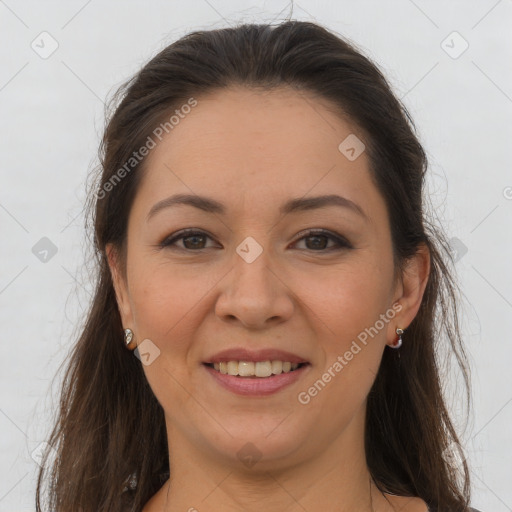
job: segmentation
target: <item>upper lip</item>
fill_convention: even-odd
[[[295,354],[281,350],[271,348],[256,350],[249,350],[245,348],[235,348],[231,349],[227,349],[217,353],[204,362],[207,363],[216,363],[234,361],[250,361],[254,362],[261,361],[276,360],[294,363],[307,363],[307,360]]]

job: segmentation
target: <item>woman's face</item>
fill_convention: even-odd
[[[377,373],[385,345],[396,341],[395,328],[408,326],[416,312],[419,300],[409,297],[402,278],[395,280],[390,230],[384,201],[370,178],[369,163],[358,129],[331,112],[318,100],[286,88],[263,93],[240,87],[197,98],[197,103],[149,153],[147,167],[129,216],[126,281],[114,274],[123,326],[134,331],[150,386],[165,411],[169,439],[178,450],[196,451],[203,457],[233,465],[257,461],[264,468],[297,463],[334,447],[349,455],[361,449],[366,399]],[[222,373],[238,366],[227,361],[259,361],[259,364],[238,364],[239,371],[273,376],[233,376]],[[278,373],[284,365],[274,361],[304,363],[294,371]],[[195,202],[169,203],[176,194],[190,195]],[[196,233],[182,238],[171,239],[185,228]],[[207,208],[199,198],[215,203]],[[233,349],[239,354],[220,354]]]

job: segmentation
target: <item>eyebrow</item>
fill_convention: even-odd
[[[289,200],[281,206],[279,212],[283,215],[295,212],[299,212],[335,206],[348,209],[362,216],[365,220],[369,222],[369,218],[360,206],[347,198],[333,194],[306,198],[298,198]],[[221,203],[211,198],[192,194],[176,194],[158,202],[150,209],[146,220],[148,221],[159,212],[167,208],[179,205],[188,205],[209,213],[223,215],[227,212],[225,206]]]

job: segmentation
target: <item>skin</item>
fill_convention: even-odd
[[[150,385],[164,410],[170,451],[171,478],[146,505],[144,512],[189,510],[239,512],[243,510],[290,511],[371,511],[369,475],[364,452],[365,403],[387,344],[394,344],[396,327],[407,328],[417,313],[429,274],[429,255],[423,246],[401,275],[395,275],[389,223],[384,199],[371,180],[366,152],[350,162],[337,148],[350,133],[361,134],[357,127],[333,113],[323,101],[285,87],[264,93],[236,86],[198,99],[198,105],[152,150],[128,220],[126,273],[122,272],[117,251],[110,245],[107,250],[123,325],[132,329],[138,344],[148,338],[161,352],[144,370]],[[257,349],[271,347],[294,352],[312,363],[307,372],[294,384],[268,397],[241,397],[219,386],[200,363],[220,350],[243,346]],[[298,402],[297,393],[308,389],[359,336],[395,304],[402,308],[307,405]],[[338,193],[360,206],[367,218],[347,208],[333,206],[281,216],[277,210],[287,199]],[[152,205],[178,192],[210,196],[226,206],[226,215],[208,213],[187,205],[165,208],[147,220]],[[423,512],[428,508],[421,499],[383,494],[372,484],[373,511]],[[179,239],[174,249],[158,247],[161,241],[185,227],[203,231],[211,238]],[[328,238],[304,238],[306,229],[325,229],[345,237],[353,247],[329,251],[337,242]],[[261,255],[249,264],[235,250],[250,235],[264,249]],[[262,457],[251,468],[243,464],[236,454],[247,442],[252,444]]]

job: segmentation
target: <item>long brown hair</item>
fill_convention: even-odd
[[[455,356],[464,379],[467,404],[471,403],[468,365],[460,334],[457,307],[458,295],[449,247],[443,234],[428,222],[424,204],[427,159],[406,108],[398,101],[378,67],[349,41],[311,22],[287,21],[276,26],[249,24],[224,29],[193,32],[163,49],[115,93],[99,152],[101,164],[99,178],[91,188],[87,205],[93,231],[93,241],[96,258],[95,293],[83,329],[67,360],[58,415],[48,440],[56,459],[45,456],[38,476],[36,505],[39,512],[44,495],[53,512],[139,511],[164,482],[169,472],[168,450],[164,414],[145,377],[140,361],[124,348],[122,326],[105,252],[106,244],[113,243],[124,255],[128,217],[146,160],[126,168],[134,151],[144,146],[156,127],[189,99],[233,85],[269,90],[283,85],[315,94],[357,125],[364,134],[372,177],[387,204],[397,270],[425,243],[431,254],[431,270],[420,310],[404,335],[404,344],[399,351],[386,349],[367,403],[365,438],[367,463],[372,476],[382,491],[405,496],[419,496],[434,510],[466,511],[470,498],[469,472],[443,396],[439,353],[446,349]],[[461,464],[446,455],[453,447],[460,452]]]

